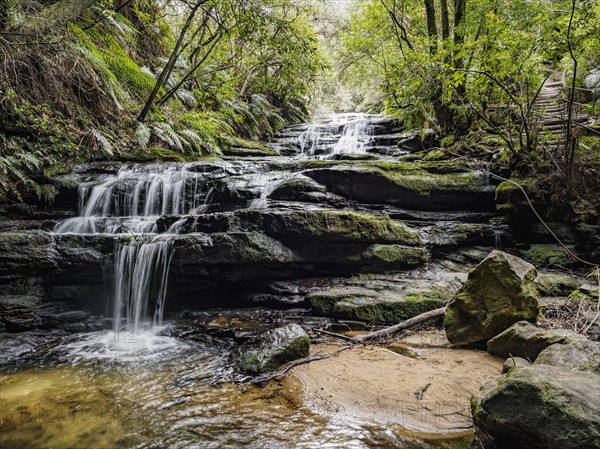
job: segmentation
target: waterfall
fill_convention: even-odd
[[[121,244],[115,251],[114,264],[114,329],[117,334],[122,328],[122,320],[126,319],[125,326],[134,331],[140,330],[145,326],[161,326],[163,322],[163,315],[169,268],[172,255],[172,239],[167,236],[155,236],[147,241]],[[150,312],[148,308],[152,298],[155,305],[151,324],[149,320]]]
[[[135,239],[118,242],[114,251],[111,270],[112,284],[112,298],[114,302],[114,330],[116,335],[121,331],[134,332],[162,325],[169,270],[175,236],[183,220],[179,220],[164,234],[157,234],[156,222],[159,217],[166,214],[180,215],[204,210],[210,201],[212,190],[201,191],[205,186],[198,173],[188,171],[183,164],[172,164],[165,166],[141,166],[121,168],[116,175],[104,177],[99,181],[80,184],[79,191],[79,216],[57,224],[53,231],[58,234],[72,233],[79,234],[135,234]]]
[[[333,148],[333,154],[360,153],[365,153],[366,142],[373,133],[373,126],[363,117],[359,116],[358,118],[344,125],[343,134]]]
[[[167,214],[179,215],[187,213],[203,204],[199,181],[200,174],[189,172],[182,164],[172,164],[165,167],[155,166],[146,166],[134,169],[126,167],[120,169],[116,176],[111,176],[101,182],[85,183],[79,186],[79,216],[59,223],[54,229],[55,233],[95,234],[99,233],[116,234],[129,232],[140,233],[155,232],[154,225],[159,216]],[[126,219],[110,220],[110,217],[120,217]]]
[[[365,153],[368,143],[374,132],[374,127],[371,123],[368,115],[358,114],[338,114],[328,117],[322,118],[320,123],[308,125],[306,129],[298,134],[295,140],[295,144],[300,151],[300,155],[311,157],[322,157],[326,158],[336,154],[359,153]]]

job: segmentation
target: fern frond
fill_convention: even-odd
[[[98,130],[94,128],[90,128],[90,134],[95,140],[99,144],[99,148],[100,148],[102,152],[109,156],[113,156],[114,155],[113,151],[113,147],[112,143],[108,140],[104,134]]]
[[[193,149],[199,149],[202,147],[203,141],[199,135],[195,132],[189,129],[182,129],[178,131],[179,135],[185,137],[188,142],[190,143],[190,147]]]
[[[135,136],[137,140],[140,149],[145,150],[147,149],[152,135],[152,129],[144,123],[140,122],[135,132]]]
[[[182,152],[184,151],[184,147],[179,136],[177,134],[169,124],[162,122],[156,123],[153,127],[158,138],[169,145],[171,148],[175,148]]]
[[[40,159],[34,154],[27,152],[22,152],[15,155],[23,164],[26,168],[30,170],[39,168],[41,164]]]

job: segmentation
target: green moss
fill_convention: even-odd
[[[370,246],[365,250],[359,254],[349,257],[348,260],[353,262],[371,264],[377,264],[392,265],[397,268],[409,266],[413,266],[425,264],[428,259],[428,252],[423,248],[411,247],[393,244],[375,244]]]
[[[536,266],[547,266],[551,265],[560,266],[570,265],[572,261],[570,257],[563,248],[556,245],[544,244],[531,245],[531,248],[525,252],[526,257]]]
[[[443,160],[445,157],[444,151],[438,149],[436,150],[432,150],[426,154],[426,156],[422,159],[425,161],[436,161]]]
[[[375,290],[371,290],[366,288],[333,288],[328,290],[309,293],[306,297],[306,300],[312,309],[319,313],[326,315],[331,315],[336,303],[341,301],[352,300],[356,298],[375,298],[379,295]]]
[[[230,147],[240,149],[254,150],[261,151],[267,153],[271,152],[272,153],[277,154],[275,151],[259,142],[251,140],[241,138],[233,136],[225,136],[223,139],[223,147]]]
[[[511,183],[506,181],[503,181],[497,186],[496,191],[496,198],[503,195],[507,192],[512,192],[516,190],[519,190],[518,187]]]
[[[388,215],[377,215],[347,211],[323,210],[308,210],[281,214],[266,214],[253,211],[245,211],[238,214],[240,218],[252,223],[271,234],[288,238],[309,237],[332,241],[348,241],[364,243],[396,243],[421,246],[420,235],[403,223],[391,220]]]
[[[317,313],[338,318],[378,323],[396,323],[426,312],[443,306],[451,296],[453,292],[452,287],[437,286],[435,285],[407,291],[386,291],[378,292],[374,290],[365,288],[336,288],[320,292],[309,293],[306,298],[312,309]]]
[[[354,319],[362,321],[377,323],[397,323],[426,312],[443,306],[443,303],[435,299],[431,299],[396,301],[383,301],[375,299],[361,298],[356,298],[337,302],[333,308],[332,315],[338,318],[347,319]]]
[[[164,161],[184,162],[188,160],[188,159],[183,153],[159,147],[153,147],[148,152],[152,157],[152,158],[157,160]]]
[[[221,149],[224,156],[249,157],[255,157],[276,156],[280,155],[274,150],[266,147],[263,149],[252,149],[237,147],[225,147]]]
[[[538,293],[542,296],[567,296],[579,287],[579,283],[575,277],[562,274],[540,274],[535,282]]]
[[[595,299],[585,292],[581,290],[578,289],[570,293],[567,299],[569,300],[567,301],[575,302],[580,303],[578,302],[591,300]]]

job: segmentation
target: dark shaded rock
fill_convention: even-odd
[[[600,316],[598,316],[596,312],[588,312],[586,315],[586,322],[589,323],[589,328],[586,333],[589,338],[594,341],[600,341]]]
[[[503,448],[552,449],[588,449],[600,447],[600,376],[591,373],[544,365],[532,365],[525,367],[517,367],[512,369],[498,380],[486,384],[472,402],[472,411],[478,430],[484,433],[481,438],[491,437],[496,445]]]
[[[500,251],[494,251],[470,272],[466,283],[462,286],[448,306],[445,317],[444,325],[448,339],[453,345],[465,345],[487,340],[497,335],[518,321],[535,321],[539,312],[538,300],[534,280],[537,275],[535,267],[519,258]]]
[[[326,188],[313,180],[312,179],[302,175],[298,175],[289,179],[278,185],[275,189],[268,197],[279,200],[284,200],[299,201],[306,196],[306,194],[315,192],[324,193],[326,192]]]
[[[541,329],[526,321],[520,321],[488,341],[487,346],[489,352],[494,355],[501,357],[507,357],[512,356],[525,358],[533,362],[543,350],[552,345],[559,344],[567,344],[579,340],[585,340],[585,336],[566,330],[559,329],[547,330]]]
[[[585,339],[573,341],[568,344],[556,344],[549,347],[540,353],[534,364],[551,365],[566,368],[587,371],[600,375],[600,342],[592,341]]]
[[[470,223],[452,222],[438,222],[433,226],[421,228],[423,238],[429,247],[435,252],[452,250],[461,247],[465,247],[479,245],[486,245],[491,246],[495,244],[497,228],[491,224]]]
[[[253,374],[259,374],[276,370],[282,364],[300,358],[309,356],[310,339],[307,333],[298,324],[288,324],[288,325],[268,331],[257,338],[245,343],[239,347],[237,358],[238,365],[241,371]]]
[[[41,302],[39,297],[28,295],[4,295],[0,297],[0,321],[8,332],[20,332],[39,328],[42,324],[42,318],[36,312],[36,308]]]
[[[489,210],[493,208],[493,188],[489,184],[486,176],[481,173],[465,170],[464,166],[446,162],[433,162],[418,164],[370,162],[363,162],[350,165],[306,164],[321,168],[313,168],[303,173],[326,187],[329,191],[346,198],[368,204],[387,204],[420,210]]]
[[[400,136],[397,144],[400,149],[411,152],[416,152],[430,149],[439,145],[439,141],[438,141],[434,130],[430,129],[423,130],[415,130],[409,131]]]

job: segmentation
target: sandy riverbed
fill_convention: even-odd
[[[503,360],[491,356],[483,351],[451,349],[438,333],[424,333],[394,345],[390,349],[374,346],[358,346],[338,353],[339,343],[313,345],[312,352],[331,354],[330,358],[297,367],[293,371],[293,376],[302,383],[305,405],[317,413],[344,419],[355,419],[402,427],[409,431],[422,433],[443,434],[468,431],[473,426],[469,407],[472,395],[478,391],[481,385],[500,374]]]

